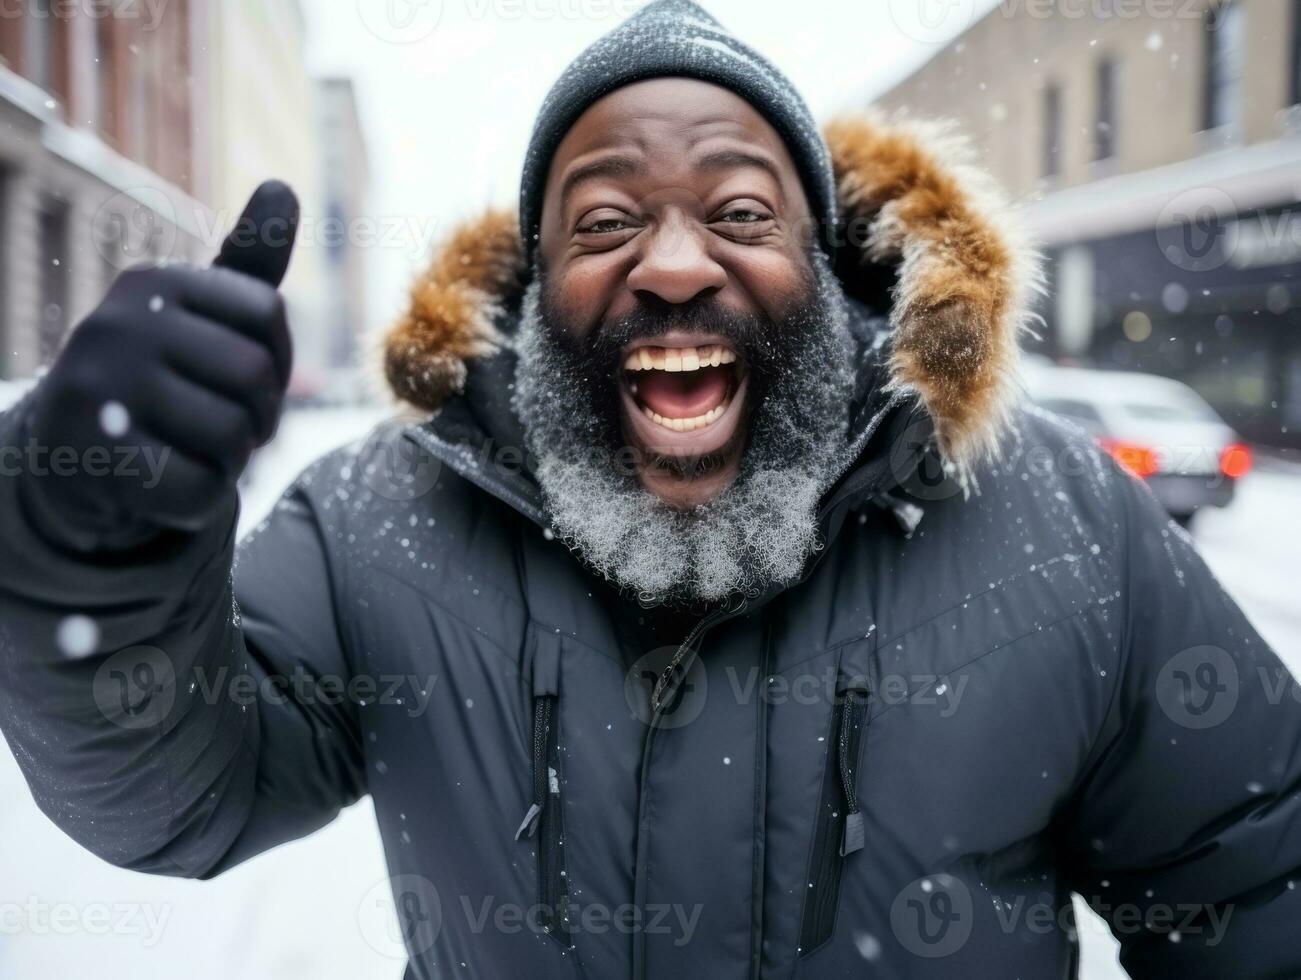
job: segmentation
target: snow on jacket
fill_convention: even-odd
[[[493,213],[454,234],[413,290],[411,312],[389,335],[384,362],[396,394],[437,414],[393,424],[308,468],[258,530],[235,548],[234,513],[195,536],[170,535],[130,557],[62,553],[34,535],[18,513],[12,478],[0,482],[0,724],[43,811],[83,846],[124,868],[204,878],[320,827],[368,792],[376,808],[413,977],[647,978],[1068,977],[1077,960],[1068,893],[1078,890],[1112,923],[1134,977],[1301,976],[1301,900],[1291,881],[1301,863],[1301,709],[1286,672],[1145,489],[1056,419],[1017,404],[1014,357],[1033,268],[950,141],[924,129],[851,119],[829,129],[848,229],[838,271],[854,306],[861,374],[852,410],[855,449],[819,509],[824,544],[789,587],[707,612],[686,635],[650,636],[642,610],[595,578],[550,531],[511,410],[509,334],[522,280],[513,218]],[[75,662],[60,654],[56,636],[72,615],[97,625],[100,653]],[[651,688],[675,654],[682,661],[661,708],[651,709]],[[7,445],[22,431],[22,404],[3,419]]]

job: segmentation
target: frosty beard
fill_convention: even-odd
[[[781,320],[729,311],[712,300],[675,308],[666,316],[639,311],[577,340],[548,296],[545,274],[536,271],[523,303],[516,344],[519,357],[514,400],[554,529],[595,571],[650,605],[716,602],[736,593],[753,597],[772,585],[792,581],[818,543],[817,503],[846,447],[849,401],[853,387],[852,354],[844,295],[821,255],[813,257],[803,299]],[[671,507],[641,486],[621,431],[617,380],[623,346],[634,339],[659,335],[675,329],[717,334],[730,341],[748,372],[748,439],[737,478],[710,502],[687,510]],[[673,461],[651,460],[650,465],[674,466]]]

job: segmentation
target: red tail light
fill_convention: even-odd
[[[1233,479],[1238,479],[1246,475],[1250,470],[1253,462],[1251,450],[1247,445],[1236,443],[1224,448],[1221,453],[1219,463],[1220,469],[1224,476]]]
[[[1123,467],[1139,478],[1145,479],[1159,472],[1161,468],[1157,453],[1153,448],[1139,444],[1104,437],[1099,440],[1100,445]]]

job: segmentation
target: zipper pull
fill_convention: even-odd
[[[863,820],[861,811],[855,810],[847,813],[845,821],[839,855],[844,857],[863,848],[865,843]]]
[[[515,834],[514,839],[519,840],[523,835],[531,838],[535,835],[543,810],[539,804],[533,803],[530,807]]]
[[[535,710],[532,740],[534,799],[515,834],[515,841],[524,836],[531,838],[535,835],[542,813],[548,787],[548,772],[549,768],[546,764],[546,752],[547,738],[551,722],[551,695],[543,695],[535,698],[534,704]]]
[[[844,857],[864,847],[865,839],[862,814],[858,806],[857,795],[856,760],[851,756],[850,749],[851,728],[856,722],[856,691],[850,690],[845,693],[841,706],[841,715],[838,740],[839,768],[847,812],[842,833],[840,855]]]

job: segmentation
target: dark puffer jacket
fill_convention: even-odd
[[[172,536],[129,558],[58,553],[21,521],[11,479],[0,482],[0,723],[44,812],[105,860],[145,871],[204,878],[323,825],[366,792],[375,802],[413,976],[506,978],[1070,977],[1076,960],[1068,893],[1078,890],[1111,921],[1135,977],[1301,976],[1301,900],[1291,881],[1301,863],[1301,710],[1289,677],[1144,488],[1051,418],[1016,407],[1008,389],[1026,265],[960,167],[911,132],[858,121],[832,131],[844,208],[865,238],[843,261],[863,364],[854,409],[855,452],[820,507],[825,543],[792,586],[706,613],[688,633],[653,629],[646,613],[595,579],[551,533],[509,409],[511,354],[492,350],[517,295],[517,248],[508,218],[490,217],[458,234],[415,290],[412,314],[391,336],[386,364],[401,394],[428,407],[458,389],[432,420],[393,425],[311,467],[236,552],[230,518],[193,537]],[[74,615],[93,620],[98,653],[80,661],[61,656],[56,639]],[[651,688],[676,656],[662,706],[651,709]],[[937,467],[937,451],[967,477],[968,493]],[[22,406],[4,419],[7,445],[21,429]],[[979,461],[995,437],[1004,450],[997,463]]]

